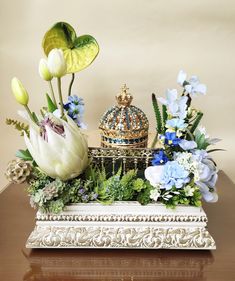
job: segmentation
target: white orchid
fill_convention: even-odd
[[[35,125],[30,126],[30,138],[25,134],[24,136],[26,145],[33,158],[41,170],[49,176],[53,178],[58,178],[62,180],[68,180],[76,177],[82,173],[88,164],[88,147],[86,138],[82,133],[73,120],[67,115],[67,122],[62,119],[57,118],[52,114],[48,114],[46,118],[41,123],[40,127],[36,127]]]
[[[176,89],[171,89],[173,90],[168,89],[166,93],[166,99],[162,98],[158,98],[159,101],[163,104],[167,106],[168,112],[170,114],[174,117],[180,117],[178,118],[183,119],[186,117],[187,113],[187,103],[188,99],[186,96],[178,97],[178,94]]]
[[[187,75],[183,70],[180,70],[177,77],[177,83],[181,85],[182,87],[184,82],[185,82]]]
[[[183,70],[181,70],[178,75],[177,79],[177,83],[184,87],[186,93],[190,94],[192,97],[198,95],[196,94],[200,94],[205,95],[206,93],[207,88],[206,85],[200,83],[200,82],[197,76],[193,75],[188,81],[186,81],[187,75]]]

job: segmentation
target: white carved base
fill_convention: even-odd
[[[110,248],[167,249],[216,249],[215,242],[207,230],[207,216],[202,208],[186,206],[179,206],[174,210],[167,209],[163,204],[150,204],[146,206],[142,206],[137,202],[116,202],[106,207],[98,203],[94,203],[76,204],[68,206],[64,212],[58,215],[50,214],[45,214],[38,212],[36,218],[36,224],[35,228],[27,240],[26,247],[31,248]]]

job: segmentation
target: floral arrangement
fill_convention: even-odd
[[[47,105],[40,109],[39,113],[31,112],[29,105],[29,95],[20,80],[16,78],[12,78],[12,91],[18,103],[26,109],[18,113],[27,123],[11,119],[6,120],[7,124],[12,125],[18,130],[24,138],[27,149],[16,151],[17,160],[10,161],[7,168],[6,175],[9,181],[17,183],[28,182],[27,191],[30,197],[30,202],[33,207],[38,208],[43,212],[56,213],[62,212],[65,206],[74,203],[95,201],[105,204],[110,204],[114,201],[137,201],[143,204],[160,202],[173,209],[179,204],[200,206],[202,197],[209,202],[215,202],[218,198],[215,187],[218,170],[209,153],[218,149],[208,150],[208,146],[216,143],[219,139],[211,139],[206,133],[204,128],[198,126],[204,114],[191,106],[192,99],[197,95],[206,93],[206,86],[199,83],[197,77],[193,76],[187,81],[185,72],[181,71],[178,76],[178,82],[183,88],[182,94],[178,95],[177,90],[168,90],[165,98],[157,98],[153,93],[152,100],[157,122],[157,134],[153,147],[154,158],[151,165],[142,173],[136,170],[130,170],[124,173],[121,166],[115,175],[111,175],[102,167],[95,166],[88,158],[88,150],[87,139],[83,132],[86,126],[83,122],[84,102],[82,98],[72,94],[72,87],[75,77],[75,73],[90,65],[99,53],[99,46],[95,39],[89,35],[77,36],[74,29],[68,23],[58,22],[45,34],[42,45],[47,58],[41,59],[39,63],[39,75],[48,83],[50,94],[46,94]],[[68,74],[72,75],[68,90],[68,95],[65,102],[61,86],[62,77]],[[53,79],[57,80],[57,91],[54,90]],[[162,102],[162,114],[159,106],[158,102]],[[154,148],[157,142],[160,148]]]
[[[214,138],[210,138],[204,127],[198,126],[204,114],[191,106],[192,100],[197,96],[206,94],[206,86],[200,83],[197,77],[193,76],[187,80],[187,76],[184,71],[180,71],[177,78],[177,82],[182,88],[182,93],[180,96],[176,89],[167,90],[166,94],[166,98],[160,98],[157,100],[153,93],[152,100],[157,122],[157,134],[154,144],[159,140],[161,148],[154,156],[152,163],[153,166],[148,167],[145,171],[145,176],[154,188],[150,193],[150,197],[155,201],[159,200],[169,206],[175,206],[178,204],[201,206],[201,197],[208,202],[216,202],[218,198],[215,185],[218,177],[218,170],[214,161],[209,153],[222,149],[208,149],[209,146],[217,143],[221,139]],[[158,104],[158,100],[162,105],[162,115]]]

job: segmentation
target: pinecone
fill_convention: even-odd
[[[20,159],[15,159],[8,163],[7,169],[5,175],[9,182],[17,183],[19,184],[25,182],[30,175],[32,170],[32,167],[30,163]]]

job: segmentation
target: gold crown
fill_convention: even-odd
[[[118,103],[119,106],[124,107],[129,106],[131,103],[133,99],[133,96],[129,93],[127,92],[129,89],[126,85],[125,83],[123,87],[121,87],[121,93],[117,94],[116,99]]]

